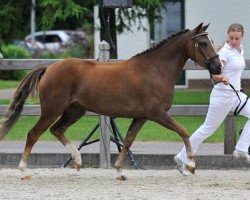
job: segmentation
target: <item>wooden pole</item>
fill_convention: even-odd
[[[232,154],[235,148],[236,142],[236,136],[237,134],[236,129],[237,131],[236,124],[236,117],[232,115],[228,115],[225,120],[224,127],[225,127],[224,134],[224,154]]]

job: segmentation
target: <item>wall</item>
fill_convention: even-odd
[[[208,30],[209,35],[213,40],[216,48],[221,45],[225,42],[227,36],[227,29],[230,24],[235,23],[240,23],[244,26],[245,32],[243,43],[244,48],[245,52],[245,59],[250,59],[250,14],[249,10],[250,0],[211,0],[207,1],[203,0],[185,0],[185,27],[191,29],[197,26],[199,23],[204,22],[205,24],[210,23]],[[208,74],[203,72],[198,72],[194,73],[191,71],[187,71],[187,79],[195,79],[208,78]],[[250,78],[250,72],[248,71],[243,73],[243,78]]]

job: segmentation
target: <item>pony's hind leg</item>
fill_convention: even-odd
[[[121,172],[122,167],[124,163],[125,158],[129,148],[130,148],[137,134],[143,125],[146,121],[145,119],[133,119],[133,120],[129,128],[125,139],[123,145],[121,152],[120,152],[118,157],[115,163],[115,167],[119,175],[117,178],[117,179],[122,180],[126,180],[126,177],[120,174]]]
[[[59,120],[50,128],[51,133],[69,150],[73,159],[73,164],[77,171],[79,171],[82,165],[82,162],[81,155],[77,148],[66,138],[64,134],[67,129],[68,128],[77,121],[85,114],[85,110],[82,108],[74,104],[71,104],[63,113]]]
[[[29,132],[27,136],[27,138],[24,150],[19,164],[19,168],[21,172],[22,176],[21,180],[27,180],[31,179],[31,177],[27,172],[27,164],[29,156],[34,145],[42,134],[46,131],[51,124],[55,121],[56,117],[52,117],[50,114],[50,117],[46,115],[47,116],[41,116],[37,123],[35,125]]]

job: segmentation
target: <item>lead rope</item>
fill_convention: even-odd
[[[239,100],[239,103],[234,112],[234,116],[237,116],[239,114],[246,104],[249,98],[250,97],[246,97],[246,99],[243,105],[242,105],[240,108],[241,100],[238,93],[234,87],[233,85],[229,84],[229,86],[233,89],[237,96]]]

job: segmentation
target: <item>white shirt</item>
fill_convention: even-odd
[[[241,44],[241,47],[240,45],[241,50],[240,52],[236,49],[231,47],[228,43],[225,43],[225,44],[222,49],[218,52],[220,60],[222,60],[226,62],[226,64],[223,69],[222,72],[225,76],[229,78],[229,83],[234,86],[234,87],[236,90],[240,90],[241,88],[241,76],[243,71],[245,67],[245,60],[243,56],[244,55],[244,51]],[[232,88],[228,85],[224,85],[223,83],[219,83],[214,86],[215,88],[224,89],[230,89]]]

